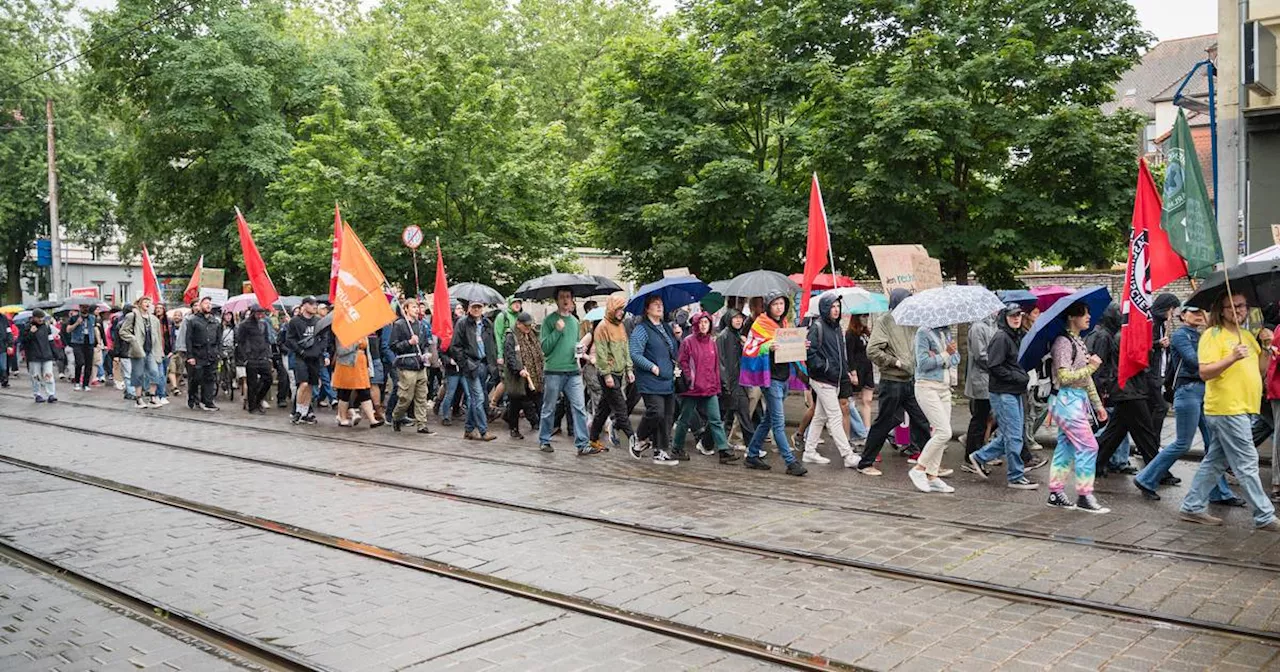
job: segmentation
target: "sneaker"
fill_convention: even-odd
[[[145,409],[150,408],[150,405],[141,398],[136,398],[134,406],[137,409]]]
[[[917,490],[928,493],[930,491],[929,480],[925,471],[918,469],[912,468],[908,470],[908,477]]]
[[[308,413],[306,416],[302,417],[301,421],[305,424],[315,425],[317,422],[316,416],[312,413]]]
[[[157,406],[166,406],[170,404],[170,403],[167,397],[157,398],[156,401]]]
[[[914,451],[907,455],[907,462],[909,465],[913,465],[917,464],[921,453],[920,451]]]
[[[798,461],[787,464],[786,474],[799,477],[807,474],[807,469]]]
[[[34,402],[37,403],[46,403],[46,399],[42,396],[36,395],[34,398]]]
[[[734,444],[730,446],[731,450],[737,452],[741,452],[745,453],[747,449],[745,445],[741,444]]]
[[[125,384],[121,381],[118,381],[113,383],[116,390],[123,391],[125,388]]]
[[[48,397],[46,401],[51,404],[57,402],[58,400],[56,396],[52,395]]]
[[[437,433],[429,427],[424,425],[417,429],[417,433],[420,434],[430,436]],[[483,439],[486,440],[493,440],[491,439]]]
[[[578,457],[585,456],[592,456],[601,454],[605,451],[602,447],[590,447],[585,451],[581,451],[577,452]]]
[[[1100,514],[1110,513],[1110,509],[1102,506],[1098,503],[1096,497],[1092,494],[1080,495],[1077,500],[1076,507],[1079,510],[1091,513]]]
[[[758,470],[771,470],[771,466],[769,464],[759,457],[747,456],[744,462],[744,466],[749,469]]]
[[[497,436],[487,432],[484,432],[477,435],[476,440],[484,442],[490,442],[496,440]],[[433,434],[435,433],[425,426],[418,430],[418,433],[425,434]]]
[[[517,429],[513,429],[509,431],[510,438],[518,440],[522,440],[526,437]]]
[[[1159,485],[1172,486],[1176,486],[1181,484],[1182,480],[1179,478],[1170,474],[1168,474],[1159,481]]]
[[[949,468],[941,468],[936,475],[940,477],[948,477],[954,474],[953,470]]]
[[[79,391],[81,390],[81,386],[77,384],[72,386],[73,391]]]
[[[977,452],[970,454],[967,458],[967,463],[970,468],[965,471],[970,471],[984,480],[989,478],[990,472],[986,464],[982,463],[977,457]]]
[[[1076,505],[1069,500],[1063,492],[1051,492],[1046,502],[1047,505],[1054,508],[1064,509],[1068,510],[1076,508]]]
[[[683,448],[670,451],[669,455],[673,458],[679,461],[690,461],[690,456]]]
[[[822,456],[815,450],[813,451],[804,451],[802,461],[806,463],[812,463],[825,465],[831,463],[830,459]]]
[[[849,457],[844,459],[843,463],[846,468],[856,469],[860,463],[861,455],[854,454]]]
[[[301,415],[295,411],[290,416],[290,420],[291,424],[298,425],[301,421]],[[395,427],[397,432],[399,430],[399,422],[401,421],[396,421],[397,423]]]
[[[1274,519],[1274,517],[1271,521],[1264,525],[1254,528],[1257,530],[1272,532],[1280,532],[1280,520]]]
[[[443,417],[440,422],[442,426],[448,427],[452,425],[452,420],[448,417]]]
[[[478,440],[479,436],[476,432],[470,430],[465,432],[463,438],[465,440]]]
[[[940,478],[936,478],[928,481],[930,492],[934,492],[947,494],[954,493],[955,491],[954,487],[948,485]]]
[[[697,449],[701,454],[709,456],[715,454],[716,450],[714,448],[708,447],[700,441],[697,444]]]
[[[861,468],[857,468],[857,471],[861,474],[868,476],[873,476],[877,477],[882,475],[884,473],[876,467],[872,466],[873,467]]]
[[[1221,518],[1214,517],[1206,512],[1191,513],[1180,510],[1179,517],[1182,521],[1189,522],[1211,526],[1220,526],[1223,522]]]
[[[145,401],[147,408],[158,408],[163,405],[158,398],[154,397],[150,397]]]
[[[542,444],[540,447],[540,451],[544,453],[554,453],[554,448],[549,444]]]
[[[1134,484],[1140,491],[1145,499],[1149,501],[1160,501],[1161,497],[1157,492],[1146,487],[1140,483],[1135,479]]]
[[[1231,507],[1243,507],[1247,505],[1247,502],[1243,499],[1239,497],[1233,497],[1223,500],[1212,501],[1209,503]]]
[[[655,465],[664,465],[671,466],[679,464],[679,460],[674,457],[664,450],[657,450],[654,454],[653,460],[652,460]]]
[[[126,400],[134,400],[137,398],[136,395],[127,392],[122,396]]]
[[[633,434],[629,439],[628,449],[631,456],[635,459],[641,459],[644,453],[648,450],[651,445],[651,441],[647,440],[640,440]]]
[[[219,410],[217,406],[213,404],[201,404],[200,409],[201,410],[209,412],[215,412]]]
[[[1047,458],[1037,456],[1033,456],[1031,460],[1025,465],[1024,470],[1027,471],[1035,470],[1043,467],[1050,462]]]
[[[1024,476],[1014,481],[1009,481],[1006,486],[1012,489],[1027,490],[1034,490],[1039,488],[1038,483],[1031,481]]]
[[[729,450],[719,452],[719,464],[728,464],[741,459],[733,450]]]

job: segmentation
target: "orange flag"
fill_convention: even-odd
[[[332,296],[334,311],[332,330],[339,344],[343,346],[349,346],[393,321],[395,314],[383,292],[384,276],[375,262],[349,225],[343,224],[336,294]]]

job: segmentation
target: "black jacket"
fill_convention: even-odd
[[[405,318],[400,318],[393,324],[390,339],[390,348],[395,355],[394,364],[395,368],[399,369],[417,371],[425,367],[424,358],[429,351],[429,340],[432,336],[426,325],[425,321],[420,319],[411,323]],[[418,344],[409,343],[415,332],[418,337]]]
[[[1018,361],[1018,352],[1022,334],[1009,327],[1006,317],[1008,311],[1002,310],[997,319],[997,330],[988,345],[987,354],[989,381],[989,392],[995,393],[1020,395],[1026,393],[1029,377]]]
[[[839,298],[833,295],[823,295],[819,302],[819,317],[811,320],[807,334],[808,346],[807,361],[809,379],[838,387],[842,381],[846,379],[849,370],[844,339],[838,316],[835,320],[830,319],[829,312],[832,306],[839,302]]]
[[[497,352],[494,327],[488,318],[482,317],[484,357],[480,356],[479,344],[477,343],[475,322],[468,314],[455,322],[453,340],[448,350],[451,357],[456,361],[460,373],[465,376],[472,376],[481,372],[481,366],[486,375],[496,367]]]
[[[236,365],[257,364],[270,364],[272,357],[271,348],[267,335],[267,331],[271,326],[264,320],[256,319],[251,316],[240,323],[236,328],[235,341],[236,345],[235,354]]]
[[[313,359],[321,358],[324,354],[328,345],[328,339],[317,326],[320,319],[317,315],[309,318],[300,315],[291,319],[288,323],[285,330],[285,349],[296,356]]]
[[[733,317],[742,314],[734,309],[729,309],[725,314],[722,320],[722,329],[717,338],[717,347],[722,391],[726,393],[735,392],[741,388],[739,380],[742,352],[742,332],[746,327],[746,321],[744,320],[742,329],[734,330],[731,325]]]
[[[34,362],[54,361],[54,356],[52,342],[50,338],[52,332],[48,321],[36,327],[36,331],[32,333],[32,327],[36,326],[34,320],[20,328],[20,335],[19,340],[27,361]]]
[[[1094,374],[1095,386],[1106,404],[1110,405],[1120,401],[1145,400],[1149,386],[1148,377],[1140,373],[1130,378],[1124,388],[1118,387],[1118,367],[1120,352],[1120,338],[1121,318],[1119,304],[1114,302],[1104,312],[1096,329],[1087,337],[1086,344],[1092,354],[1096,354],[1102,360],[1102,364]]]
[[[222,323],[210,314],[197,315],[193,314],[187,318],[187,357],[196,359],[197,363],[205,365],[216,363],[220,356]]]
[[[9,316],[3,313],[0,313],[0,349],[5,349],[11,345],[10,321]]]

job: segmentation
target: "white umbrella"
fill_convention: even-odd
[[[974,322],[985,318],[1000,310],[1004,305],[994,293],[982,287],[974,285],[954,285],[925,290],[902,301],[892,312],[893,318],[899,325],[932,328]]]

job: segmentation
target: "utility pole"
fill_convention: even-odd
[[[60,231],[58,211],[58,198],[54,127],[53,104],[51,98],[46,98],[47,139],[48,189],[50,222],[51,268],[50,299],[54,300],[61,298],[59,294],[62,286],[61,279],[61,250]]]

